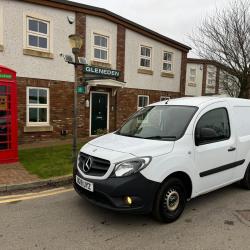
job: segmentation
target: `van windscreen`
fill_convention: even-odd
[[[120,135],[132,137],[136,137],[145,139],[168,140],[176,140],[182,137],[187,127],[198,108],[193,106],[167,105],[149,106],[140,110],[133,115],[116,133]]]

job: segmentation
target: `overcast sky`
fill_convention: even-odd
[[[104,8],[122,16],[128,19],[144,26],[185,44],[190,45],[190,42],[188,38],[188,34],[191,34],[194,29],[199,25],[203,17],[207,15],[211,15],[216,8],[224,8],[229,2],[229,0],[75,0],[73,1]]]

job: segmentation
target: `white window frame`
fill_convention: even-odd
[[[137,102],[137,110],[139,110],[144,107],[148,105],[149,105],[149,96],[147,95],[138,95]],[[140,108],[139,103],[140,97],[146,97],[147,99],[147,104],[145,106],[141,107]]]
[[[92,53],[93,57],[92,55],[94,61],[102,62],[107,63],[109,63],[110,59],[110,36],[103,34],[97,33],[99,32],[93,32],[92,51],[93,51]],[[99,36],[103,37],[107,39],[107,47],[99,46],[100,45],[95,45],[95,36]],[[97,49],[102,50],[107,52],[107,59],[96,58],[95,55],[94,50]]]
[[[146,69],[151,70],[152,68],[152,54],[153,50],[152,47],[146,45],[142,45],[142,43],[139,47],[139,68],[144,69]],[[150,57],[142,55],[141,52],[142,47],[144,47],[148,49],[150,49]],[[141,59],[146,59],[150,61],[150,65],[149,67],[143,66],[141,64]]]
[[[50,112],[50,107],[49,92],[49,88],[37,87],[26,87],[26,125],[29,126],[49,126]],[[47,104],[39,104],[29,103],[29,90],[31,89],[37,89],[46,90],[47,92]],[[47,108],[47,122],[30,122],[29,119],[29,108]]]
[[[173,52],[165,51],[163,51],[162,62],[162,71],[164,72],[171,73],[173,72],[173,68],[174,54]],[[165,53],[170,54],[171,54],[172,61],[171,59],[171,61],[169,60],[164,60],[164,55]],[[164,70],[163,66],[164,64],[165,63],[170,64],[171,66],[171,70]]]
[[[196,79],[197,72],[196,68],[190,68],[189,75],[189,82],[194,83],[195,83]],[[196,72],[194,73],[196,74],[192,74],[192,71]]]

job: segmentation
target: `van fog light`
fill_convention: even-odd
[[[133,197],[127,196],[125,198],[125,202],[127,205],[131,205],[133,201],[132,198]]]

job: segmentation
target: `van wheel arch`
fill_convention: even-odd
[[[185,186],[186,190],[186,195],[187,199],[190,199],[192,194],[192,189],[193,187],[191,179],[189,175],[184,172],[180,171],[176,172],[175,172],[166,177],[163,181],[161,185],[169,179],[172,178],[176,178],[182,181],[184,186]]]

